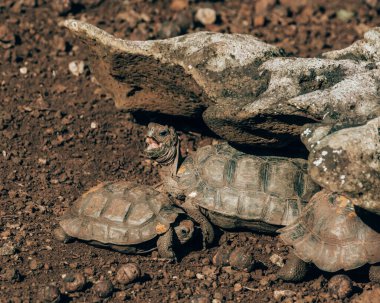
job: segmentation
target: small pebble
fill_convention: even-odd
[[[212,261],[212,263],[216,266],[228,266],[229,264],[229,260],[230,252],[227,251],[223,249],[218,249],[217,253],[213,256]]]
[[[290,298],[296,295],[297,294],[293,291],[289,290],[275,290],[273,294],[274,299],[278,301],[280,301],[286,298]]]
[[[140,278],[142,274],[141,270],[137,264],[133,263],[129,263],[121,265],[116,274],[116,280],[121,284],[125,285],[133,282]]]
[[[39,268],[40,266],[40,265],[36,259],[32,259],[29,263],[29,266],[31,270],[35,270]]]
[[[270,261],[274,264],[280,267],[283,267],[284,265],[284,261],[282,257],[276,254],[272,254],[270,258]]]
[[[2,277],[4,280],[12,283],[21,281],[22,280],[22,276],[21,275],[17,269],[9,268],[10,269],[6,269],[5,273],[2,276]]]
[[[354,13],[354,12],[343,9],[341,9],[337,11],[336,15],[338,19],[344,22],[346,22],[353,18],[355,14]]]
[[[352,281],[348,276],[344,275],[336,275],[332,277],[328,283],[328,288],[329,292],[334,298],[343,299],[348,297],[352,294],[353,290],[353,285]]]
[[[376,287],[370,290],[367,289],[363,291],[363,293],[356,297],[352,299],[351,303],[377,303],[379,302],[380,294],[380,287],[378,286],[374,286]]]
[[[196,13],[195,18],[204,25],[210,25],[216,22],[216,11],[210,8],[199,8]]]
[[[14,255],[16,253],[16,249],[14,245],[10,243],[5,243],[0,249],[0,254],[1,256],[5,256]]]
[[[170,9],[174,10],[175,11],[179,11],[188,8],[189,4],[189,0],[172,0],[170,5]]]
[[[114,289],[112,283],[107,279],[103,279],[97,282],[96,282],[93,288],[94,292],[101,298],[106,298],[112,295]]]
[[[236,283],[235,285],[234,283],[234,291],[236,292],[240,292],[242,289],[242,285],[240,283]]]
[[[84,72],[84,61],[75,60],[71,62],[70,62],[68,67],[70,72],[73,74],[73,75],[78,76]]]
[[[84,287],[86,283],[86,279],[83,274],[78,273],[74,273],[76,274],[68,274],[64,276],[63,281],[65,291],[70,293],[73,292],[81,291]]]
[[[42,165],[46,165],[47,163],[47,159],[43,158],[38,158],[38,163]]]
[[[27,74],[28,70],[27,67],[23,67],[19,69],[20,74],[24,75]]]
[[[243,270],[249,272],[252,270],[254,263],[253,257],[252,257],[251,253],[248,252],[246,248],[240,247],[235,249],[234,249],[229,258],[229,262],[233,269],[239,270]]]
[[[120,291],[116,293],[115,298],[115,302],[120,302],[120,301],[122,302],[128,300],[130,297],[127,291]]]
[[[208,298],[204,296],[199,295],[195,295],[190,299],[190,303],[210,303],[211,300]]]
[[[191,279],[195,277],[195,273],[192,271],[188,269],[185,271],[185,275],[186,277]]]
[[[39,291],[39,299],[42,301],[40,302],[49,303],[57,303],[61,301],[61,295],[60,291],[57,287],[49,285],[49,286],[42,287]]]

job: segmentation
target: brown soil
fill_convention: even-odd
[[[246,247],[253,255],[256,262],[252,272],[248,273],[212,265],[211,259],[218,249],[218,245],[206,251],[200,251],[197,238],[191,245],[188,252],[178,264],[168,264],[156,258],[156,254],[145,256],[130,256],[80,243],[62,244],[52,238],[51,231],[57,224],[57,218],[86,190],[102,181],[127,179],[149,184],[158,183],[157,169],[142,156],[144,125],[135,123],[133,117],[127,113],[116,110],[111,99],[97,84],[88,67],[78,77],[71,74],[67,65],[74,60],[86,60],[78,42],[73,40],[69,33],[56,25],[66,15],[92,23],[119,37],[134,39],[157,39],[205,29],[224,32],[253,34],[270,43],[281,46],[298,56],[315,56],[323,51],[345,47],[360,37],[366,29],[379,23],[377,0],[311,1],[270,0],[258,1],[193,1],[187,6],[185,1],[132,0],[128,1],[92,1],[2,0],[0,4],[0,237],[0,302],[35,302],[41,299],[41,287],[52,284],[62,288],[63,282],[62,275],[77,272],[85,274],[89,282],[84,290],[62,296],[64,301],[99,301],[91,284],[106,276],[114,283],[118,266],[129,261],[138,263],[145,275],[142,281],[130,285],[123,290],[116,287],[109,302],[118,302],[124,297],[134,302],[265,302],[275,301],[273,291],[288,289],[295,292],[293,298],[283,298],[288,302],[334,302],[327,289],[328,275],[315,270],[305,282],[294,284],[273,281],[272,276],[279,268],[268,259],[274,253],[286,258],[288,251],[275,237],[245,233],[226,233],[218,242],[225,248]],[[210,139],[192,132],[190,127],[181,123],[183,143],[190,152],[200,145],[210,143]],[[364,268],[349,274],[354,282],[354,298],[361,292],[374,287],[368,280],[368,269]],[[217,13],[216,24],[205,27],[193,18],[198,7],[213,7]],[[337,11],[344,9],[354,14],[347,21],[339,20]],[[183,10],[174,10],[181,3],[187,7]]]

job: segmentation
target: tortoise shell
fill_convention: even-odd
[[[315,194],[303,211],[300,217],[292,224],[279,230],[281,232],[280,237],[285,243],[294,247],[294,252],[298,257],[306,262],[312,262],[319,268],[325,271],[334,272],[342,269],[347,270],[355,269],[367,263],[373,264],[380,261],[380,233],[375,229],[376,223],[378,227],[378,217],[368,212],[359,216],[351,201],[344,196],[324,190]]]
[[[176,219],[181,210],[171,205],[169,198],[148,186],[133,183],[124,181],[110,183],[103,183],[91,189],[80,197],[62,218],[60,225],[67,234],[72,237],[87,241],[94,241],[103,244],[128,245],[140,244],[153,239],[159,234],[166,232],[170,226]]]
[[[203,208],[212,212],[229,217],[234,217],[245,220],[254,220],[276,225],[288,225],[299,215],[301,207],[319,188],[307,174],[307,161],[302,159],[292,159],[280,157],[262,157],[246,154],[235,149],[226,143],[201,147],[194,155],[187,157],[177,172],[178,185],[187,197],[196,198],[196,202]]]

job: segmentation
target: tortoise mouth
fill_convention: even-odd
[[[160,142],[153,137],[152,136],[148,136],[145,141],[146,145],[145,153],[147,157],[151,159],[156,160],[160,158],[166,154],[166,149],[167,149],[164,143]]]
[[[156,150],[161,148],[162,147],[162,143],[159,143],[155,138],[151,137],[148,136],[145,141],[147,146],[146,149],[146,151]]]

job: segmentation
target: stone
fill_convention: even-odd
[[[270,257],[270,261],[274,264],[280,267],[283,267],[284,265],[284,261],[282,257],[276,254],[272,254]]]
[[[339,9],[336,14],[338,19],[342,21],[347,22],[353,18],[355,14],[351,11],[343,9]]]
[[[25,75],[26,75],[28,71],[27,67],[22,67],[19,69],[20,73],[20,74]]]
[[[0,248],[0,255],[3,256],[7,256],[14,255],[16,252],[16,248],[12,243],[8,242],[9,243],[4,243]]]
[[[170,4],[170,9],[174,10],[175,11],[179,11],[188,8],[189,4],[189,0],[172,0]]]
[[[101,298],[106,298],[112,295],[114,289],[112,283],[107,279],[102,279],[98,281],[97,281],[94,286],[93,289],[96,294]]]
[[[235,269],[250,272],[252,269],[254,265],[254,260],[252,255],[246,248],[240,247],[239,248],[235,248],[232,252],[229,257],[229,262],[233,269]]]
[[[133,263],[128,263],[120,266],[116,274],[116,281],[123,285],[125,285],[133,282],[140,278],[142,273],[140,268],[137,264]]]
[[[83,274],[79,273],[73,273],[75,274],[70,273],[63,276],[63,282],[64,290],[67,292],[71,293],[79,291],[81,291],[84,287],[86,283],[86,279]]]
[[[210,25],[216,22],[216,13],[214,9],[208,8],[201,8],[199,9],[198,9],[195,15],[195,19],[200,22],[204,25]]]
[[[380,128],[380,118],[375,118],[362,125],[357,126],[333,125],[306,125],[301,138],[310,151],[308,162],[309,162],[309,174],[314,181],[323,187],[335,192],[342,193],[351,198],[353,203],[358,206],[376,214],[380,214],[380,193],[378,189],[380,186],[380,160],[378,156],[380,148],[380,137],[378,129]]]
[[[278,301],[281,301],[286,298],[290,298],[296,295],[297,294],[293,291],[289,290],[274,290],[273,295],[274,299]]]
[[[69,70],[74,76],[78,76],[82,74],[84,71],[84,61],[80,60],[75,60],[71,62],[70,62],[68,66]]]
[[[363,293],[356,297],[351,300],[351,303],[377,303],[379,299],[380,295],[380,288],[379,286],[375,286],[375,288],[368,290],[364,290]]]
[[[65,20],[64,25],[83,42],[89,53],[88,59],[93,73],[100,84],[113,95],[117,107],[133,112],[161,114],[188,117],[204,121],[208,127],[225,140],[244,146],[281,147],[298,140],[304,124],[318,122],[337,122],[353,120],[365,121],[380,115],[380,92],[377,88],[380,84],[380,71],[375,63],[380,61],[380,28],[374,28],[364,34],[364,39],[343,50],[325,53],[323,58],[288,58],[282,49],[265,43],[249,35],[200,32],[162,40],[146,41],[127,41],[119,39],[87,23],[75,20]],[[357,58],[352,60],[346,58]]]
[[[56,303],[60,302],[62,298],[61,295],[60,291],[57,287],[52,285],[47,285],[49,286],[45,286],[39,289],[38,295],[39,297],[39,301],[45,303]]]
[[[350,278],[346,275],[336,275],[332,277],[328,283],[328,288],[331,295],[335,298],[340,299],[344,299],[348,297],[352,294],[353,290],[353,284]]]

